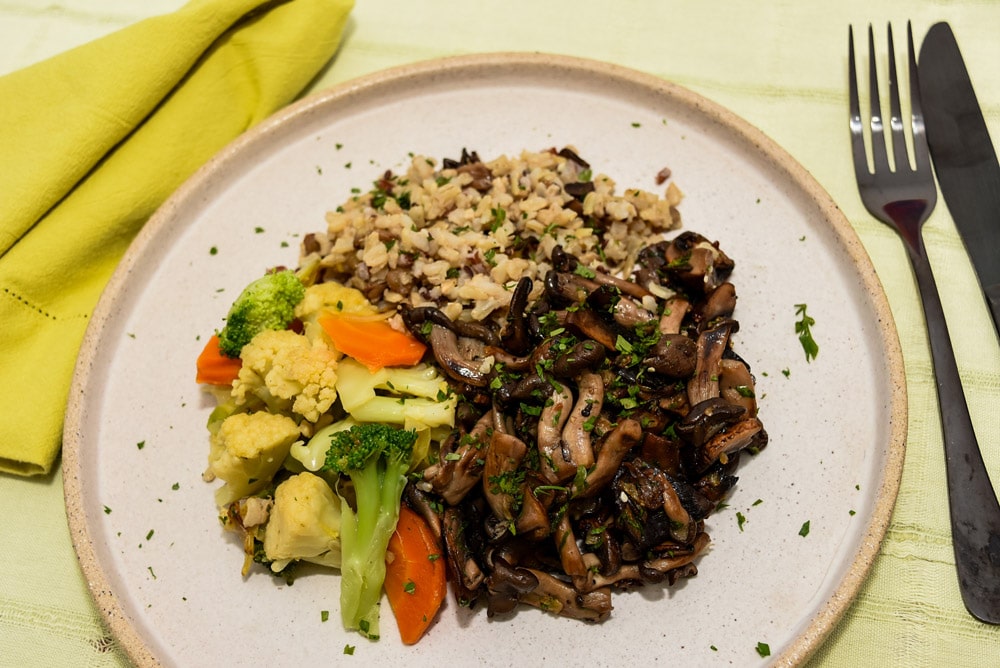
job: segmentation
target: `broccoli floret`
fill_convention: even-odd
[[[397,523],[401,497],[417,432],[378,423],[357,424],[346,430],[319,433],[314,438],[328,438],[330,443],[322,469],[351,477],[355,496],[355,508],[342,502],[341,542],[341,615],[345,628],[358,631],[368,638],[377,639],[379,635],[379,605],[385,577],[385,557],[387,545]]]
[[[265,330],[284,330],[294,318],[294,307],[304,298],[305,286],[293,271],[283,270],[267,274],[247,285],[231,306],[223,329],[218,333],[220,350],[226,355],[233,358],[239,357],[241,350],[258,333]]]

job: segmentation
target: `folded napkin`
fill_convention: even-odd
[[[48,473],[56,459],[61,442],[62,421],[75,358],[90,315],[103,288],[132,238],[157,207],[193,172],[232,139],[293,99],[328,62],[337,47],[354,0],[194,0],[174,13],[149,19],[0,79],[0,291],[0,470],[26,475]]]

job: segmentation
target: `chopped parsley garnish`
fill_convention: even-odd
[[[798,533],[799,536],[805,537],[809,534],[810,530],[810,521],[806,520],[802,525]]]
[[[411,580],[406,582],[403,588],[404,592],[411,595],[415,593],[416,588],[416,584]]]
[[[139,442],[136,445],[138,450],[142,450],[145,446],[145,442],[144,440]]]
[[[758,642],[756,648],[757,653],[762,657],[770,656],[771,652],[768,644],[763,642]]]
[[[327,610],[321,610],[320,617],[321,615],[321,622],[327,622],[329,619],[329,611]]]
[[[738,526],[741,533],[744,529],[744,525],[746,521],[746,517],[744,516],[742,512],[737,511],[736,516]]]
[[[819,348],[812,336],[811,331],[811,326],[815,325],[815,320],[806,313],[807,304],[795,304],[796,315],[801,317],[795,324],[795,331],[804,350],[807,362],[811,361],[817,357]]]
[[[343,654],[348,655],[353,655],[355,651],[355,646],[348,644],[344,646]]]

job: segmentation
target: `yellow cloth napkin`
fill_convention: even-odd
[[[115,266],[139,228],[180,183],[232,139],[294,98],[321,70],[336,50],[354,0],[194,0],[174,13],[150,19],[0,79],[0,283],[0,470],[27,475],[49,472],[59,451],[63,415],[74,362],[90,313]]]

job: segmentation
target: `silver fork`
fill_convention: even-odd
[[[914,167],[910,165],[901,110],[891,26],[888,30],[890,112],[889,135],[895,169],[890,168],[879,98],[873,31],[869,25],[870,130],[874,171],[869,170],[863,132],[856,73],[853,30],[849,28],[849,66],[850,124],[855,171],[862,202],[871,214],[897,231],[905,244],[914,271],[926,320],[943,430],[953,544],[961,594],[970,614],[985,622],[1000,624],[1000,507],[985,468],[967,406],[938,291],[919,231],[936,204],[936,189],[925,137],[911,27],[908,23],[908,63]]]

